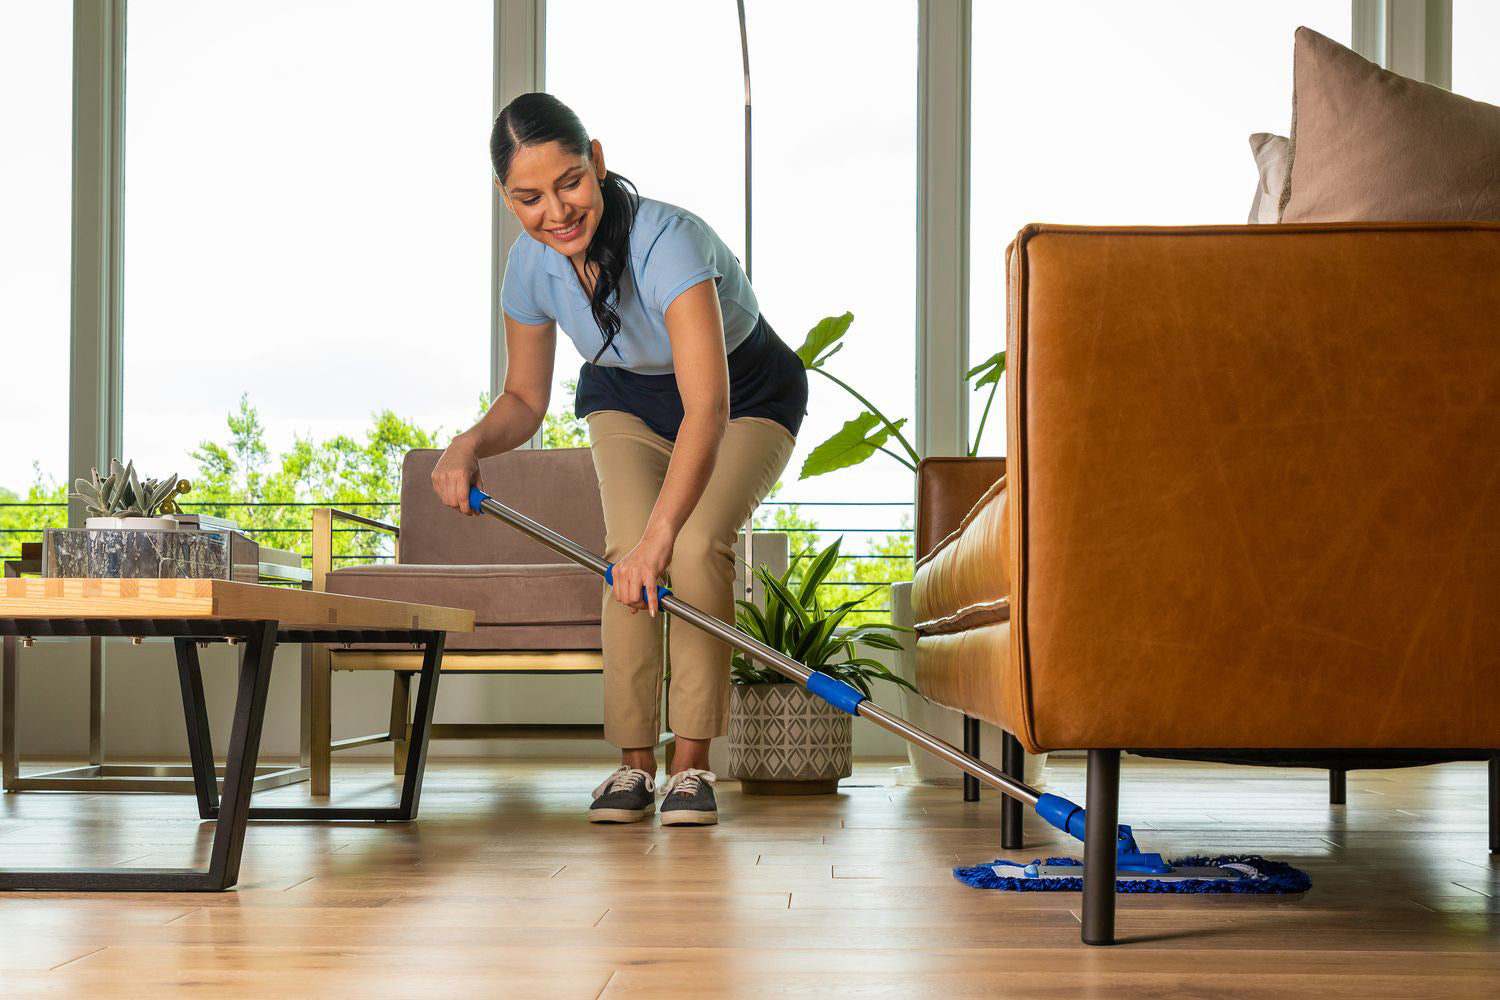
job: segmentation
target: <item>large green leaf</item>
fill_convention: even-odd
[[[973,379],[977,375],[981,375],[974,383],[974,389],[997,382],[1005,370],[1006,353],[1001,351],[982,362],[967,372],[966,378]]]
[[[799,627],[798,631],[804,630],[810,626],[810,621],[805,610],[796,598],[781,581],[768,574],[763,578],[763,582],[774,595],[778,607],[778,611],[784,608],[787,615],[794,619]]]
[[[763,642],[767,640],[768,632],[766,619],[760,608],[749,602],[737,600],[736,605],[740,608],[740,612],[737,616],[737,624],[742,631]]]
[[[797,592],[798,599],[805,607],[810,597],[815,595],[816,589],[832,569],[837,561],[842,540],[841,536],[816,556],[804,574]]]
[[[841,430],[814,448],[805,460],[799,475],[799,480],[857,465],[870,457],[889,438],[892,426],[898,429],[908,421],[904,417],[889,426],[873,413],[866,411],[845,423]]]
[[[810,330],[804,342],[796,352],[806,368],[810,369],[818,367],[841,348],[841,344],[825,354],[826,349],[836,344],[844,335],[850,327],[853,317],[852,312],[846,312],[840,316],[824,318]]]

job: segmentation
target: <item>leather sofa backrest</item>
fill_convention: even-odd
[[[1463,747],[1500,745],[1494,706],[1500,690],[1500,224],[1390,224],[1164,229],[1027,227],[1012,258],[1009,351],[1009,487],[1012,492],[1012,655],[1035,728],[1028,743],[1046,746],[1212,746]]]

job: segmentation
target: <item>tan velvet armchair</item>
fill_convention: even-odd
[[[425,448],[407,453],[402,465],[400,527],[328,507],[314,510],[313,589],[358,596],[411,600],[475,610],[475,632],[450,636],[443,660],[443,673],[560,675],[602,672],[601,619],[603,584],[598,576],[511,528],[486,517],[464,517],[440,504],[431,487],[430,474],[442,452]],[[310,720],[307,733],[312,795],[328,795],[332,752],[384,742],[393,742],[396,773],[404,771],[409,727],[411,679],[421,665],[421,654],[410,649],[367,646],[356,648],[314,648],[306,695]],[[481,478],[487,493],[597,553],[605,552],[604,521],[590,449],[519,449],[481,462]],[[341,671],[383,670],[393,672],[389,725],[380,733],[332,740],[332,674]],[[450,723],[434,723],[431,739],[603,739],[603,724],[551,723]],[[397,538],[395,562],[335,567],[331,556],[334,524],[351,524],[387,532]],[[779,575],[788,562],[788,536],[780,532],[755,532],[751,558]],[[657,744],[670,750],[672,734],[663,731]],[[763,599],[757,582],[751,600]],[[743,556],[744,533],[735,548]]]

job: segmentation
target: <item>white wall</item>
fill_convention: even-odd
[[[137,647],[124,638],[105,640],[106,688],[106,758],[187,759],[186,738],[172,643],[165,640],[147,640]],[[87,639],[39,639],[31,649],[18,649],[18,744],[23,759],[72,760],[87,757],[89,676]],[[602,719],[602,678],[598,675],[505,677],[448,675],[440,682],[437,722],[596,723]],[[382,731],[388,718],[391,674],[375,671],[334,672],[334,738],[339,739]],[[296,645],[277,650],[262,743],[262,756],[295,757],[299,751],[300,655]],[[214,643],[200,653],[215,751],[224,754],[235,693],[236,650]],[[603,756],[613,752],[603,741],[464,741],[434,742],[433,756]],[[871,725],[855,723],[854,751],[857,756],[903,756],[903,741]],[[387,744],[342,751],[338,756],[390,757]],[[897,692],[876,689],[875,702],[900,712]],[[862,648],[860,655],[876,657],[894,667],[894,653]]]

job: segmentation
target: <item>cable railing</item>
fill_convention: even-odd
[[[238,529],[256,541],[273,538],[284,544],[304,540],[313,533],[307,516],[284,523],[249,523],[259,519],[260,512],[273,510],[300,511],[329,506],[353,510],[383,509],[391,520],[399,520],[399,500],[375,500],[319,501],[208,501],[182,504],[184,511],[246,521]],[[830,588],[865,588],[866,594],[912,576],[897,566],[910,566],[915,560],[910,548],[914,529],[898,526],[789,526],[761,523],[756,525],[759,532],[784,532],[792,536],[859,536],[873,543],[881,538],[907,538],[906,553],[841,552],[839,565],[889,565],[889,579],[825,579],[819,589]],[[21,542],[41,540],[43,530],[67,527],[67,502],[6,501],[0,504],[0,559],[18,559]],[[368,536],[372,543],[362,552],[349,552],[344,544],[335,546],[346,550],[332,555],[334,563],[386,563],[396,558],[391,551],[380,551],[381,540],[389,538],[370,528],[334,527],[334,535]],[[766,501],[756,510],[758,515],[766,508],[896,508],[910,511],[910,502],[884,501]],[[31,523],[19,527],[7,514],[19,511],[45,512],[47,516],[30,518]],[[792,564],[815,557],[815,551],[795,551],[788,554]],[[889,604],[858,609],[864,614],[888,614]],[[286,545],[306,562],[312,560],[304,545]],[[233,513],[244,511],[244,519],[235,519]],[[859,595],[846,592],[845,600]]]

